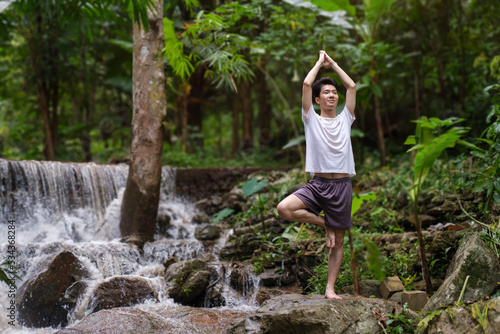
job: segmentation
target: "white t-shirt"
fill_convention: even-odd
[[[306,116],[302,109],[302,119],[304,123],[306,143],[306,162],[305,171],[312,173],[346,173],[351,177],[356,176],[355,167],[350,135],[352,122],[356,119],[345,106],[343,111],[334,118],[326,118],[317,114],[312,104]]]

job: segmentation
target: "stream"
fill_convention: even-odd
[[[230,231],[226,231],[209,251],[194,236],[196,225],[190,222],[196,210],[194,204],[175,191],[176,168],[163,167],[159,210],[168,212],[172,222],[164,235],[156,234],[154,242],[146,243],[142,255],[137,248],[121,242],[119,227],[120,207],[128,172],[128,165],[101,165],[93,163],[70,163],[35,161],[12,161],[0,159],[0,246],[0,258],[2,262],[8,259],[9,245],[16,247],[14,256],[18,275],[22,278],[13,294],[19,294],[23,284],[44,270],[44,265],[62,250],[71,251],[84,265],[86,270],[91,273],[85,297],[79,300],[75,309],[69,316],[68,328],[90,313],[87,306],[94,287],[104,280],[117,275],[133,275],[147,279],[158,295],[158,302],[147,301],[138,307],[145,309],[162,307],[166,308],[178,306],[169,297],[162,274],[163,263],[173,257],[180,261],[198,258],[208,261],[210,265],[223,275],[221,293],[227,305],[218,309],[257,309],[255,296],[258,291],[259,280],[255,275],[250,278],[252,283],[243,294],[230,287],[231,266],[218,260],[218,253],[223,246]],[[52,328],[26,328],[8,318],[8,308],[15,299],[5,282],[0,284],[0,333],[55,333],[58,329]]]

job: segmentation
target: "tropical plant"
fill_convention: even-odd
[[[479,139],[487,145],[487,150],[473,150],[472,154],[481,159],[483,166],[483,170],[478,176],[474,191],[479,192],[486,191],[486,196],[487,200],[483,210],[487,210],[489,202],[492,200],[498,205],[500,205],[500,84],[493,84],[484,89],[492,94],[492,98],[490,110],[486,120],[490,125],[484,130]],[[490,69],[492,76],[500,81],[500,56],[495,56],[491,62]]]
[[[454,147],[457,144],[461,144],[471,148],[476,148],[473,145],[460,139],[467,132],[469,128],[454,126],[465,119],[451,118],[443,120],[435,118],[428,118],[424,116],[413,122],[417,123],[415,135],[409,136],[405,143],[409,145],[415,145],[406,152],[412,153],[416,151],[413,158],[414,164],[412,169],[413,173],[413,185],[409,190],[412,210],[411,216],[416,229],[419,243],[419,253],[422,264],[422,272],[426,287],[426,291],[429,295],[433,292],[428,265],[425,252],[425,245],[422,234],[422,228],[419,216],[419,206],[418,202],[422,187],[425,180],[435,162],[445,149]]]

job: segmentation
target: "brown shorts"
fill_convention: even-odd
[[[300,189],[292,194],[296,196],[307,206],[310,211],[318,216],[322,210],[324,213],[326,226],[336,229],[347,230],[352,229],[351,213],[352,201],[352,185],[349,177],[335,179],[331,179],[315,177]]]

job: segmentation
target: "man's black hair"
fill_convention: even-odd
[[[324,77],[315,81],[312,86],[312,92],[313,102],[314,102],[316,97],[319,97],[321,90],[322,86],[327,85],[333,85],[337,90],[338,92],[338,85],[335,80],[329,77]]]

